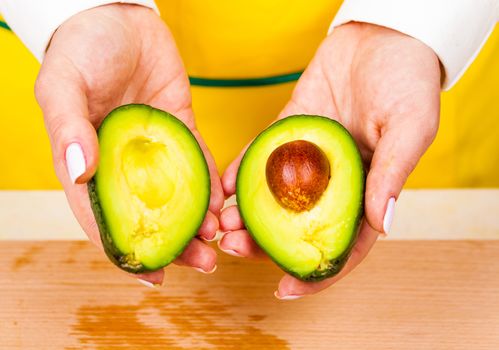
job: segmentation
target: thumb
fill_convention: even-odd
[[[57,176],[65,188],[76,183],[81,184],[86,182],[94,175],[98,162],[98,144],[96,130],[88,118],[88,111],[86,95],[84,91],[84,85],[78,76],[74,78],[70,75],[54,74],[48,70],[42,68],[35,87],[36,98],[44,114],[45,124],[51,143],[54,166]]]
[[[365,208],[366,217],[370,226],[379,232],[388,233],[392,222],[395,202],[399,195],[408,177],[413,170],[422,156],[434,139],[438,126],[438,114],[431,120],[426,119],[418,125],[407,121],[386,128],[378,142],[372,160],[366,183]]]
[[[236,182],[239,166],[244,155],[249,145],[248,143],[240,153],[225,170],[222,177],[222,185],[224,192],[225,196],[228,197],[236,193]]]

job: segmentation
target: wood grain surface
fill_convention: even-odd
[[[277,301],[272,294],[282,273],[269,262],[249,261],[220,254],[218,270],[212,275],[203,275],[189,268],[172,266],[167,269],[167,285],[160,289],[148,289],[114,268],[99,251],[88,243],[79,241],[37,242],[0,242],[0,349],[357,349],[499,349],[499,241],[380,241],[365,262],[347,278],[320,294],[294,301]]]

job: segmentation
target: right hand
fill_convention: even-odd
[[[46,127],[51,143],[55,171],[63,187],[72,210],[77,219],[91,241],[102,248],[99,232],[89,201],[86,183],[95,173],[98,162],[98,144],[96,129],[108,113],[117,106],[130,103],[144,103],[171,113],[184,122],[194,134],[203,150],[209,166],[211,178],[211,196],[209,210],[198,233],[200,237],[209,240],[214,238],[219,225],[218,220],[224,197],[215,163],[195,125],[188,79],[172,36],[165,24],[151,9],[134,5],[112,4],[84,11],[72,17],[60,26],[53,36],[42,65],[35,87],[36,98],[43,112]],[[174,263],[195,267],[206,272],[213,271],[216,265],[216,252],[196,237]],[[84,170],[70,176],[66,161],[66,148],[75,143],[81,146],[85,162]],[[162,270],[138,276],[139,278],[157,284],[162,284],[164,275]]]
[[[291,299],[316,293],[332,285],[355,268],[367,255],[380,233],[387,233],[393,216],[393,205],[409,175],[436,135],[439,121],[441,72],[438,58],[433,50],[416,39],[391,29],[366,23],[350,22],[335,29],[323,42],[309,65],[297,83],[290,101],[280,114],[279,118],[297,114],[315,114],[327,116],[338,121],[348,129],[356,141],[367,169],[365,197],[365,217],[349,259],[342,271],[334,277],[315,283],[301,281],[288,274],[281,279],[275,295],[283,299]],[[265,256],[246,230],[237,207],[228,207],[221,214],[221,227],[227,232],[219,243],[220,248],[230,254],[248,257]],[[236,176],[244,150],[228,168],[222,177],[226,196],[236,193]],[[387,215],[390,201],[392,210]]]

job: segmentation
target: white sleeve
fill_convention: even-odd
[[[450,89],[459,79],[476,57],[492,31],[499,17],[499,0],[358,0],[345,0],[331,25],[329,32],[339,25],[352,21],[371,23],[393,29],[418,39],[434,50],[441,62],[445,70],[445,78],[443,89]]]
[[[56,30],[65,20],[78,13],[91,8],[112,3],[125,3],[142,5],[154,9],[158,14],[159,12],[153,0],[126,0],[122,1],[102,0],[0,0],[0,12],[3,16],[8,24],[25,45],[34,55],[41,62],[44,56],[46,48],[53,34]]]

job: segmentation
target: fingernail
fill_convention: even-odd
[[[196,270],[202,273],[206,274],[210,274],[214,273],[217,269],[217,265],[216,265],[212,268],[213,269],[209,271],[205,271],[204,269],[197,267],[192,267]]]
[[[211,238],[206,238],[203,236],[201,236],[201,239],[207,242],[211,242],[215,241],[217,237],[216,232],[215,235]]]
[[[224,249],[220,248],[223,252],[229,255],[237,257],[241,257],[243,256],[236,251],[231,249]]]
[[[223,237],[225,233],[219,230],[216,233],[216,234],[213,240],[216,241],[220,241]]]
[[[73,185],[77,179],[85,172],[86,168],[86,164],[84,156],[83,151],[79,143],[71,143],[67,148],[65,154],[67,169],[71,180]]]
[[[220,239],[217,243],[218,246],[220,250],[229,255],[237,257],[244,257],[236,251],[231,249],[226,249],[222,248],[220,244],[221,243]]]
[[[156,288],[160,286],[159,284],[155,284],[151,282],[145,280],[139,279],[137,279],[138,282],[149,288]]]
[[[286,301],[287,300],[295,300],[302,297],[301,295],[290,295],[280,296],[278,291],[276,291],[275,290],[274,295],[277,299]]]
[[[391,197],[388,201],[383,221],[383,227],[384,233],[389,233],[392,223],[394,215],[395,198]]]

